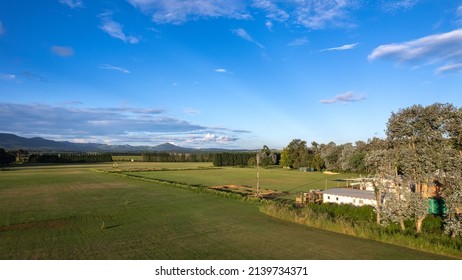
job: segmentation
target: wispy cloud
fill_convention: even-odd
[[[280,8],[276,5],[276,1],[266,0],[254,0],[253,3],[253,8],[255,8],[263,10],[266,12],[266,17],[270,19],[270,20],[282,22],[286,21],[290,16],[287,12]]]
[[[221,0],[128,0],[129,3],[138,8],[145,13],[151,15],[154,22],[159,23],[181,24],[190,20],[195,20],[203,18],[217,18],[221,17],[225,18],[244,19],[249,19],[250,15],[246,11],[245,6],[246,8],[245,2],[239,0],[235,1]]]
[[[214,69],[214,72],[226,74],[234,74],[234,73],[224,68],[216,68],[218,69]]]
[[[135,44],[139,43],[140,39],[139,37],[131,35],[126,35],[123,30],[123,26],[119,23],[113,20],[112,17],[112,13],[110,12],[106,12],[100,15],[100,17],[102,22],[99,28],[114,38],[119,39],[127,43],[134,44]]]
[[[74,51],[72,47],[64,46],[52,46],[51,49],[52,52],[57,55],[61,57],[70,57],[74,55]]]
[[[38,73],[36,73],[28,71],[23,71],[22,74],[23,77],[30,80],[41,82],[50,83],[48,82],[53,82],[53,80]]]
[[[453,64],[442,66],[436,69],[435,73],[436,75],[440,75],[452,73],[462,73],[462,63],[457,63],[459,64]]]
[[[299,26],[303,26],[309,29],[321,29],[330,27],[339,28],[347,28],[356,26],[351,18],[351,11],[358,9],[362,2],[357,0],[293,0],[289,1],[269,0],[235,0],[231,1],[227,0],[126,0],[146,14],[150,15],[155,23],[166,24],[181,24],[191,20],[207,19],[214,18],[229,18],[241,20],[247,20],[253,18],[252,13],[263,14],[267,19],[265,24],[268,29],[272,31],[273,22],[282,22]]]
[[[196,115],[201,113],[201,110],[195,109],[196,108],[187,107],[189,108],[185,108],[184,111],[186,113],[190,115]]]
[[[104,64],[100,65],[100,67],[101,69],[112,70],[118,71],[126,74],[132,73],[130,71],[124,68],[118,67],[108,64]]]
[[[16,75],[14,74],[12,74],[0,73],[0,80],[9,81],[14,81],[16,79]]]
[[[268,30],[272,32],[273,30],[272,31],[273,25],[272,21],[268,20],[266,20],[265,25],[268,29]]]
[[[381,4],[383,9],[388,12],[395,12],[399,10],[404,10],[413,8],[420,0],[382,0],[382,4]]]
[[[345,103],[349,103],[354,102],[361,101],[366,99],[366,96],[363,94],[355,94],[355,93],[351,91],[347,91],[347,92],[340,94],[337,95],[330,99],[326,99],[320,100],[320,102],[326,104]]]
[[[462,25],[462,5],[460,5],[456,10],[456,22],[458,25]]]
[[[301,37],[303,38],[299,38],[295,39],[287,44],[287,46],[293,47],[297,47],[302,46],[308,44],[309,41],[308,40],[306,37]]]
[[[400,43],[382,45],[374,49],[372,53],[368,56],[368,60],[371,61],[378,59],[388,60],[411,65],[430,64],[445,64],[436,71],[438,73],[445,73],[444,69],[457,64],[462,63],[462,29],[458,29],[453,31],[445,33],[427,36],[416,40]]]
[[[83,7],[83,1],[79,0],[59,0],[60,3],[68,6],[71,8],[74,8]]]
[[[22,135],[48,137],[52,139],[73,141],[78,138],[80,142],[104,142],[112,144],[125,144],[132,143],[150,145],[174,141],[183,144],[202,144],[211,146],[215,143],[226,143],[237,141],[241,132],[224,128],[214,128],[196,124],[170,116],[164,110],[155,108],[111,107],[87,108],[70,104],[65,105],[29,104],[20,104],[0,102],[0,119],[4,120],[1,127],[0,131]]]
[[[3,26],[3,22],[1,20],[0,22],[0,36],[4,34],[5,32],[5,30]]]
[[[354,44],[349,44],[343,45],[339,47],[336,47],[328,48],[320,50],[321,52],[328,51],[341,51],[354,49],[358,44],[359,43],[352,43]]]
[[[307,0],[303,1],[296,1],[292,14],[295,19],[295,23],[302,25],[310,29],[323,29],[328,27],[341,28],[347,28],[354,27],[355,25],[350,18],[350,12],[359,8],[359,1],[353,0]]]
[[[252,38],[250,34],[244,29],[242,28],[237,28],[239,29],[235,29],[231,30],[232,32],[233,33],[239,37],[245,40],[253,43],[259,47],[263,49],[265,49],[265,47],[257,41]]]

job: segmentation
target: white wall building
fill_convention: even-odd
[[[376,201],[374,192],[372,191],[354,189],[342,188],[334,188],[323,191],[323,203],[349,204],[357,206],[369,205],[372,206],[376,205]]]

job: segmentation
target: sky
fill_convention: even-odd
[[[385,136],[386,124],[392,113],[415,104],[451,103],[458,107],[462,106],[462,0],[135,0],[0,0],[0,132],[63,141],[152,146],[168,142],[184,147],[201,148],[257,149],[264,145],[281,150],[293,139],[340,144]]]

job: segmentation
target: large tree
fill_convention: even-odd
[[[416,223],[416,231],[420,232],[422,227],[422,223],[426,216],[426,212],[422,210],[427,202],[424,193],[423,195],[424,186],[432,185],[438,177],[438,172],[443,173],[449,171],[454,168],[448,159],[453,158],[458,152],[461,143],[460,135],[461,113],[453,105],[436,103],[428,106],[415,105],[392,114],[387,125],[387,140],[391,149],[391,160],[394,164],[397,172],[401,173],[404,179],[404,184],[411,187],[411,192],[415,194],[402,201],[407,205],[410,216],[414,218]]]
[[[284,167],[297,168],[306,166],[309,164],[309,160],[308,156],[309,154],[309,150],[306,145],[306,141],[298,139],[293,139],[283,151],[281,155],[281,160],[283,168]]]

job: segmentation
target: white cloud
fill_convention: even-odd
[[[162,109],[150,108],[120,107],[107,107],[93,108],[71,105],[52,105],[32,103],[28,104],[20,104],[0,102],[0,119],[5,120],[2,124],[1,131],[34,137],[39,136],[59,140],[71,140],[78,139],[82,142],[106,142],[110,144],[123,144],[150,145],[168,142],[177,142],[181,144],[192,143],[209,146],[237,141],[237,135],[250,132],[241,130],[232,130],[224,128],[215,128],[194,124],[188,121],[169,116]]]
[[[349,44],[343,45],[339,47],[336,47],[328,48],[320,50],[321,52],[326,51],[337,51],[350,50],[355,48],[358,44],[359,43],[355,43],[353,44]]]
[[[416,40],[400,43],[382,45],[374,49],[372,53],[368,56],[368,60],[371,61],[378,59],[382,59],[394,61],[400,63],[404,63],[413,65],[426,64],[445,64],[442,69],[440,66],[438,73],[444,73],[444,67],[450,67],[450,65],[462,63],[462,29],[458,29],[453,31],[445,33],[427,36]]]
[[[355,0],[301,0],[296,2],[295,7],[293,13],[292,13],[296,23],[311,29],[323,29],[329,27],[349,28],[355,26],[355,24],[351,22],[349,15],[350,11],[359,8],[359,1]]]
[[[287,44],[287,46],[293,47],[297,47],[302,46],[308,44],[309,41],[308,40],[306,37],[301,37],[303,38],[299,38],[295,39]]]
[[[435,74],[440,75],[451,73],[462,73],[462,63],[457,63],[459,64],[454,64],[442,66],[436,69]]]
[[[100,66],[101,69],[112,70],[118,71],[126,74],[132,73],[128,70],[120,67],[118,67],[108,64],[104,64]]]
[[[351,91],[347,91],[347,92],[340,94],[337,95],[330,99],[326,99],[320,100],[320,102],[326,104],[343,103],[347,103],[361,101],[366,99],[366,96],[363,94],[355,94],[355,93]]]
[[[266,20],[265,25],[268,29],[270,31],[272,31],[273,24],[270,20]]]
[[[0,80],[10,81],[14,81],[16,79],[16,75],[12,74],[10,74],[0,73]]]
[[[74,8],[83,7],[83,2],[80,0],[59,0],[60,3],[68,6],[71,8]]]
[[[126,0],[144,13],[150,15],[155,23],[166,24],[181,24],[191,20],[207,19],[214,18],[228,18],[242,20],[252,19],[251,11],[258,15],[263,14],[267,19],[265,25],[271,31],[274,22],[282,22],[299,26],[303,26],[310,29],[320,29],[331,27],[349,28],[355,25],[350,17],[350,12],[360,7],[361,0],[292,0],[288,1],[272,0],[235,0],[231,1],[227,0]]]
[[[255,8],[264,10],[266,13],[266,17],[272,20],[282,22],[286,21],[290,16],[287,12],[281,9],[274,3],[276,1],[266,0],[254,0],[253,7]]]
[[[245,6],[245,2],[241,1],[215,0],[128,0],[129,3],[143,11],[145,13],[151,15],[154,22],[159,23],[181,24],[190,20],[194,20],[202,18],[216,18],[221,17],[239,19],[249,19],[250,15],[246,11]]]
[[[237,140],[239,139],[234,137],[228,136],[217,136],[214,134],[208,133],[203,137],[202,141],[205,142],[212,142],[225,143],[232,142]]]
[[[74,51],[72,47],[64,46],[52,46],[51,49],[52,52],[57,55],[63,57],[70,57],[74,55]]]
[[[237,28],[239,29],[235,29],[231,30],[233,33],[239,37],[240,37],[245,40],[253,43],[259,47],[263,49],[265,49],[265,47],[261,44],[253,39],[250,35],[251,34],[248,34],[246,30],[242,28]]]
[[[218,68],[213,70],[218,73],[229,74],[233,75],[234,73],[224,68]]]
[[[100,17],[102,21],[100,28],[102,30],[114,38],[119,39],[127,43],[134,44],[135,44],[139,43],[140,39],[139,37],[131,35],[126,35],[123,30],[123,26],[119,23],[115,21],[111,18],[112,13],[108,12],[106,12],[102,14],[101,13]]]
[[[399,10],[403,10],[410,9],[416,5],[419,1],[420,0],[383,0],[382,8],[386,11],[391,12],[395,12]]]
[[[456,22],[458,25],[462,25],[462,5],[461,5],[457,8],[456,13],[456,18],[459,18],[456,21]]]

